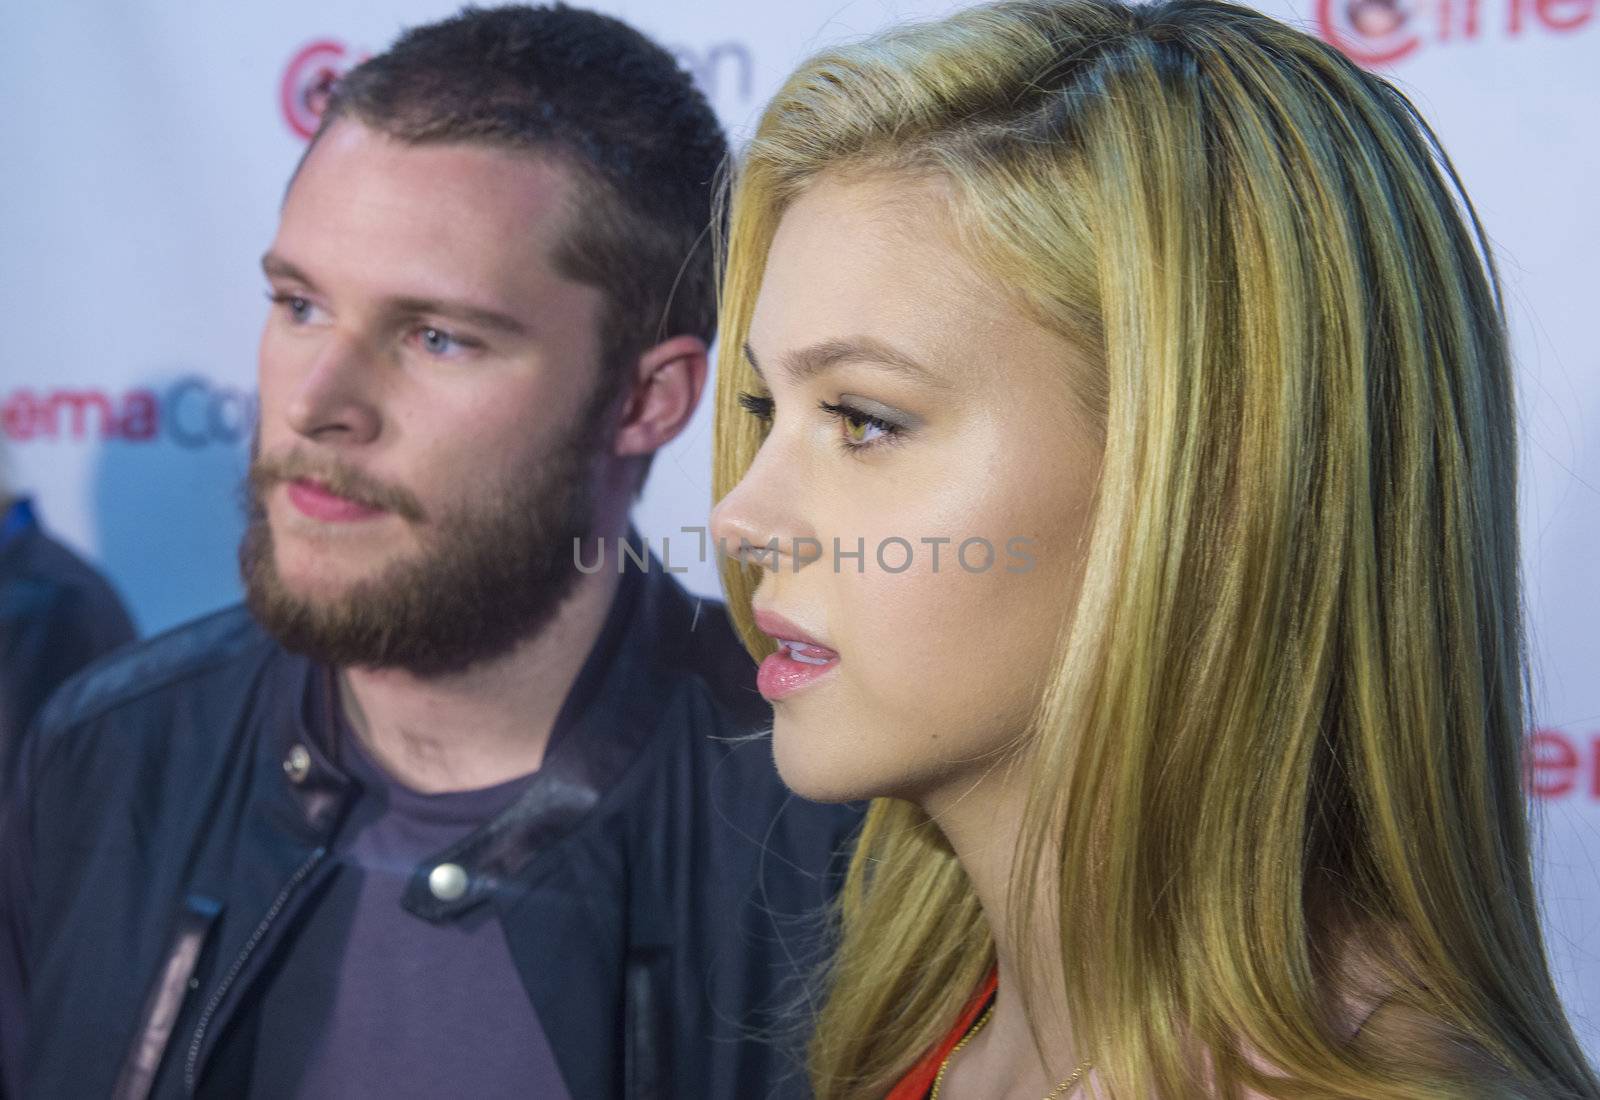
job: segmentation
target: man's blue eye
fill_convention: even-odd
[[[270,301],[286,308],[293,323],[304,323],[313,307],[309,300],[301,296],[285,293],[269,292],[267,296]]]
[[[443,354],[462,345],[459,340],[445,331],[430,327],[422,330],[421,338],[424,346],[431,354]]]

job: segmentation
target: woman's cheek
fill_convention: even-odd
[[[864,691],[881,703],[880,713],[898,720],[909,731],[938,735],[939,743],[948,746],[966,739],[970,722],[990,708],[989,692],[994,680],[991,608],[985,595],[987,576],[963,571],[947,548],[942,548],[937,572],[932,567],[931,548],[918,546],[926,561],[902,573],[887,573],[871,562],[865,576],[848,575],[848,634],[853,652],[865,655],[869,663],[861,669]],[[919,736],[913,743],[922,745],[928,738]]]

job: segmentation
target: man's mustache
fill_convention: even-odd
[[[331,493],[366,506],[386,510],[412,522],[424,522],[426,515],[419,501],[407,490],[377,480],[353,467],[333,461],[317,459],[295,449],[278,455],[259,455],[252,461],[249,472],[249,484],[257,499],[262,500],[271,488],[280,483],[302,480],[313,481]]]

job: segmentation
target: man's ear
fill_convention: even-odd
[[[705,385],[708,371],[708,346],[700,337],[679,335],[653,346],[641,354],[630,377],[631,388],[617,425],[613,453],[619,456],[652,454],[678,435],[692,418]]]

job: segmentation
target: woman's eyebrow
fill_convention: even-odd
[[[832,368],[849,363],[857,363],[874,367],[942,389],[951,389],[951,383],[911,356],[878,339],[868,336],[826,340],[780,356],[779,362],[787,377],[794,383],[804,382]],[[746,342],[743,347],[746,359],[764,383],[767,379],[750,344]]]

